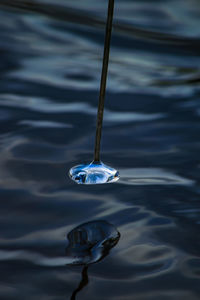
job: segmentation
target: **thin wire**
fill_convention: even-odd
[[[112,25],[114,6],[114,0],[109,0],[108,7],[107,19],[105,35],[104,48],[104,54],[103,59],[102,70],[100,88],[99,99],[97,117],[96,134],[95,143],[94,158],[94,162],[100,162],[100,148],[101,136],[103,119],[104,107],[105,97],[106,85],[108,68],[109,56],[110,48],[110,44],[112,29]]]

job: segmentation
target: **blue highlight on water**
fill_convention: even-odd
[[[70,178],[74,181],[79,184],[100,184],[116,182],[119,178],[119,172],[115,169],[106,165],[101,162],[92,162],[89,164],[84,164],[75,166],[70,169],[69,174]]]

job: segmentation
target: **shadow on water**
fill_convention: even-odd
[[[71,300],[75,299],[78,292],[79,292],[87,285],[89,281],[88,276],[88,266],[99,261],[103,259],[108,255],[110,251],[118,242],[120,238],[120,234],[114,226],[105,221],[92,221],[80,225],[71,231],[67,236],[69,243],[66,249],[66,254],[72,261],[72,265],[83,265],[82,278],[78,286],[74,291],[71,297]]]
[[[87,266],[83,267],[83,269],[81,275],[82,273],[82,277],[80,282],[78,286],[74,291],[72,294],[71,299],[71,300],[75,300],[76,298],[77,293],[79,293],[86,285],[87,287],[88,281],[89,283],[88,274],[88,266]]]

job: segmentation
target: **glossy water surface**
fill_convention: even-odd
[[[68,299],[95,300],[198,300],[200,293],[200,241],[199,237],[200,223],[200,140],[200,8],[198,0],[168,0],[164,1],[152,0],[116,0],[113,34],[109,70],[102,141],[102,161],[120,171],[120,178],[115,184],[88,186],[75,184],[67,175],[68,169],[80,163],[87,163],[92,160],[104,35],[104,22],[108,1],[78,0],[39,0],[34,2],[1,0],[0,5],[0,124],[0,212],[0,267],[0,300],[64,300]],[[81,224],[102,219],[116,227],[121,235],[119,242],[103,260],[84,268],[80,266],[69,266],[66,251],[68,233]]]

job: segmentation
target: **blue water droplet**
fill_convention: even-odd
[[[114,226],[105,221],[93,221],[91,222],[85,223],[77,227],[70,232],[67,236],[69,243],[66,249],[66,255],[72,259],[72,264],[77,265],[86,265],[97,262],[102,259],[109,254],[110,249],[116,245],[120,237],[120,234]]]
[[[79,184],[99,184],[115,182],[119,179],[119,172],[113,168],[110,167],[100,162],[97,163],[93,162],[89,164],[84,164],[76,166],[70,169],[69,174],[69,175],[71,179]]]

